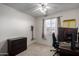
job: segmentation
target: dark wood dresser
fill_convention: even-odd
[[[8,41],[8,55],[10,56],[14,56],[18,54],[27,49],[27,38],[25,37],[20,37],[18,38],[8,39],[7,43]]]

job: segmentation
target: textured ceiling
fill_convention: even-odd
[[[35,17],[43,16],[43,14],[39,10],[36,10],[38,8],[38,3],[4,3],[4,5],[7,5],[7,6],[11,7],[17,10],[33,16]],[[48,3],[49,8],[50,7],[50,9],[48,9],[48,15],[50,15],[61,11],[70,10],[70,9],[79,8],[79,3]],[[35,10],[36,10],[36,11]]]

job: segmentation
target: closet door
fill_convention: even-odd
[[[69,28],[76,28],[76,21],[70,21],[69,24]]]
[[[67,28],[68,26],[68,22],[66,21],[63,22],[63,27]]]
[[[73,20],[64,20],[63,23],[63,27],[68,28],[76,28],[76,20],[72,19]]]

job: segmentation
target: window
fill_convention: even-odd
[[[56,34],[57,22],[57,18],[53,18],[55,19],[49,19],[45,20],[44,26],[45,24],[44,31],[45,37],[50,38],[52,38],[52,33],[55,32]]]

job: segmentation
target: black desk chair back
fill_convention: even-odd
[[[55,54],[53,56],[58,52],[59,44],[59,43],[55,36],[55,33],[52,34],[52,40],[53,38],[52,42],[53,41],[52,45],[56,50]]]
[[[59,45],[58,41],[55,36],[55,33],[53,33],[52,36],[53,41],[52,45],[56,50],[59,46]]]

